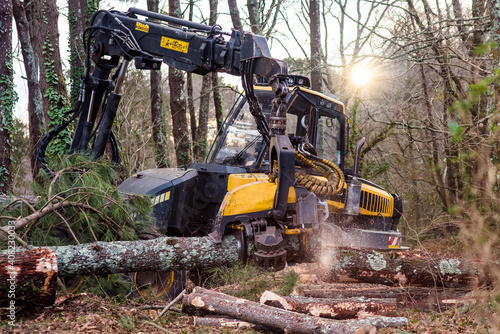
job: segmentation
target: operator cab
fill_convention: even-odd
[[[286,112],[287,122],[286,132],[294,145],[298,141],[306,141],[312,144],[321,158],[334,162],[342,169],[344,169],[344,154],[347,145],[346,118],[344,105],[340,102],[323,94],[308,89],[301,86],[295,86],[287,98],[287,108]],[[244,168],[249,172],[264,172],[269,170],[268,146],[263,139],[257,128],[257,124],[250,111],[247,98],[242,95],[236,102],[227,117],[207,157],[207,162]],[[269,86],[255,86],[254,90],[267,121],[269,120],[274,94]]]

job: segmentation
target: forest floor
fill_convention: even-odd
[[[16,316],[16,327],[12,328],[7,325],[5,310],[1,310],[0,333],[180,333],[184,334],[193,333],[271,333],[270,331],[247,328],[221,328],[194,325],[193,316],[181,312],[178,304],[158,319],[154,320],[168,302],[160,300],[127,299],[119,301],[115,298],[103,297],[84,292],[77,294],[57,297],[55,305],[44,309],[34,310],[20,310]],[[426,311],[415,309],[400,310],[397,315],[408,319],[410,325],[406,328],[395,328],[379,329],[377,333],[401,334],[408,333],[492,333],[483,308],[463,307],[442,311]],[[289,266],[282,274],[263,274],[257,280],[254,272],[249,274],[254,278],[246,282],[226,281],[227,285],[214,288],[219,291],[256,300],[260,293],[267,289],[284,295],[291,283],[297,293],[297,286],[304,284],[316,284],[319,289],[328,289],[329,283],[322,282],[316,276],[314,268],[309,264]],[[297,277],[291,281],[289,277]]]

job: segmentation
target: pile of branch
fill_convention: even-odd
[[[209,318],[201,323],[220,326],[242,322],[256,324],[271,329],[285,330],[291,333],[354,333],[358,334],[367,333],[375,333],[377,328],[388,327],[407,327],[407,318],[376,316],[346,320],[336,320],[304,314],[276,307],[258,303],[205,289],[197,286],[193,292],[183,298],[183,312],[192,313],[216,314],[238,320],[236,321],[224,318],[220,320]],[[200,321],[198,317],[196,322],[200,325]]]

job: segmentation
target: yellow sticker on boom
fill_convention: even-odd
[[[188,53],[189,44],[190,43],[162,36],[160,45],[161,47],[184,53]]]
[[[138,22],[136,24],[135,30],[141,31],[147,33],[149,32],[149,25]]]

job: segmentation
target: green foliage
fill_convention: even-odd
[[[73,155],[59,161],[60,169],[55,178],[51,180],[44,174],[40,174],[41,184],[34,184],[34,193],[37,197],[37,202],[33,204],[18,200],[7,201],[1,209],[2,218],[2,225],[6,225],[8,221],[20,216],[25,218],[42,209],[52,205],[65,207],[58,210],[54,210],[39,219],[32,220],[24,227],[17,231],[24,241],[32,245],[56,245],[82,243],[97,241],[137,240],[137,234],[145,230],[150,224],[147,218],[138,220],[137,217],[149,217],[151,206],[149,198],[142,196],[119,193],[113,182],[116,176],[115,170],[110,163],[98,162],[92,162],[88,157]]]
[[[487,55],[492,51],[490,50],[496,49],[498,45],[493,41],[489,41],[489,42],[478,45],[475,49],[472,50],[472,53],[478,55],[483,56]]]
[[[10,199],[0,208],[1,224],[4,226],[18,217],[29,218],[35,213],[52,205],[65,207],[51,210],[46,214],[37,219],[31,219],[27,225],[17,230],[17,234],[28,244],[38,246],[62,245],[94,242],[95,241],[138,240],[138,234],[144,231],[151,226],[150,217],[151,201],[145,196],[120,193],[113,183],[116,178],[115,166],[108,162],[92,162],[89,157],[76,155],[64,158],[55,166],[59,168],[55,178],[51,180],[44,174],[40,174],[41,184],[34,184],[34,193],[37,197],[36,203],[18,199]],[[101,278],[95,277],[87,277],[84,287],[95,293],[108,296],[112,295],[125,296],[130,292],[130,283],[121,275],[109,275]],[[0,243],[0,249],[5,248],[5,244]]]
[[[131,331],[135,330],[136,320],[137,319],[131,316],[119,314],[122,327],[127,330]]]
[[[238,263],[231,267],[218,267],[205,269],[204,273],[209,275],[208,279],[206,280],[205,285],[207,288],[211,288],[219,286],[231,286],[229,293],[234,296],[255,301],[259,300],[261,294],[266,290],[272,290],[275,282],[274,274],[252,265],[245,265],[241,263]]]
[[[258,301],[263,292],[267,290],[274,291],[281,295],[289,295],[294,289],[300,276],[294,271],[281,272],[277,273],[268,271],[254,265],[250,264],[245,265],[240,262],[231,267],[222,267],[208,268],[203,270],[203,276],[208,276],[202,281],[205,288],[211,288],[223,286],[224,292],[237,297],[254,301]]]
[[[463,135],[465,130],[463,126],[461,126],[455,121],[450,121],[450,122],[448,125],[450,131],[453,137],[454,141],[459,142],[462,140],[462,135]]]
[[[82,285],[81,290],[91,293],[98,296],[104,297],[108,297],[113,296],[116,302],[120,303],[124,303],[131,290],[131,283],[127,276],[123,274],[112,274],[100,277],[96,276],[85,276]]]
[[[280,295],[284,295],[284,296],[288,295],[292,293],[299,279],[299,274],[292,270],[286,273],[283,278],[283,284],[278,288],[277,293]]]
[[[0,78],[0,85],[1,89],[0,100],[0,131],[5,131],[7,138],[5,138],[6,142],[2,143],[3,145],[0,149],[3,152],[0,155],[12,160],[11,149],[12,148],[11,137],[17,131],[13,125],[14,121],[13,114],[14,106],[18,99],[18,95],[15,90],[15,86],[12,79],[13,68],[12,59],[12,54],[8,51],[7,60],[5,64],[7,72],[11,75],[3,74]],[[10,171],[2,165],[0,168],[0,187],[5,187],[11,178],[9,176]]]

